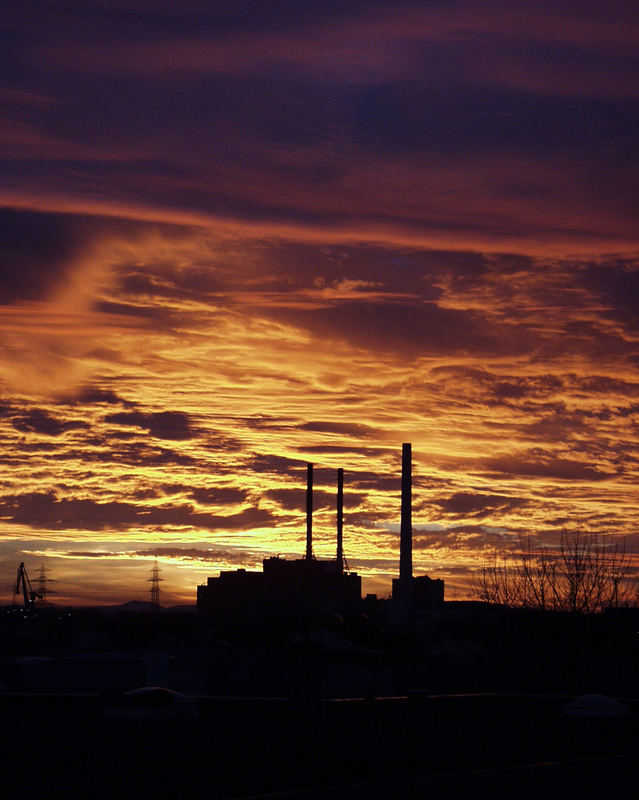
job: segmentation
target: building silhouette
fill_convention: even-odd
[[[313,464],[307,466],[306,513],[306,550],[304,558],[294,559],[271,557],[264,559],[262,572],[239,569],[220,572],[219,577],[209,577],[207,583],[197,587],[197,608],[199,613],[220,621],[243,621],[268,617],[310,617],[326,613],[348,613],[362,611],[378,600],[369,594],[364,602],[361,596],[361,576],[347,569],[343,551],[343,469],[338,470],[337,485],[337,543],[335,560],[317,560],[313,554],[312,524],[313,506]],[[393,580],[391,609],[394,619],[402,619],[413,613],[434,611],[444,603],[444,581],[425,576],[413,576],[412,559],[412,479],[411,444],[402,444],[402,481],[399,579]]]
[[[306,511],[306,550],[304,558],[290,559],[271,557],[264,559],[262,573],[241,569],[220,572],[219,577],[209,577],[207,583],[197,587],[197,608],[200,613],[220,619],[247,619],[260,617],[313,616],[325,613],[346,613],[358,610],[361,600],[361,576],[345,569],[342,538],[343,522],[343,469],[338,470],[337,511],[337,544],[335,560],[322,560],[314,558],[312,543],[313,487],[313,465],[309,463],[307,467]]]

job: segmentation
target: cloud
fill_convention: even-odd
[[[357,444],[352,444],[338,445],[334,444],[318,445],[305,445],[301,444],[297,449],[302,452],[314,454],[329,454],[356,453],[365,456],[367,455],[372,456],[383,455],[388,452],[387,448],[378,448],[358,446]]]
[[[247,460],[247,467],[253,471],[258,473],[271,473],[283,475],[292,475],[301,474],[301,470],[306,467],[306,462],[301,460],[281,456],[272,454],[254,454]]]
[[[130,407],[134,405],[118,395],[115,391],[94,386],[85,385],[78,388],[77,391],[69,395],[61,395],[57,399],[60,404],[73,405],[97,404],[116,405],[121,405],[126,407]]]
[[[572,381],[580,391],[589,394],[613,394],[619,396],[626,396],[635,397],[639,396],[639,382],[623,380],[611,376],[601,375],[594,375],[585,377],[571,376]]]
[[[571,459],[557,457],[531,458],[516,456],[507,456],[482,459],[482,466],[490,470],[492,475],[506,476],[547,478],[563,480],[598,481],[608,480],[614,477],[616,473],[607,472],[594,465]]]
[[[159,558],[170,558],[182,560],[201,561],[213,563],[227,562],[241,564],[249,563],[254,564],[259,562],[259,558],[252,554],[230,548],[220,549],[208,548],[208,549],[188,547],[171,547],[161,546],[142,550],[133,551],[133,555],[145,557],[151,556]]]
[[[0,208],[0,237],[3,268],[0,274],[0,302],[6,303],[21,299],[30,299],[44,295],[62,278],[82,244],[71,231],[58,224],[60,217],[48,214],[36,214],[12,209]]]
[[[483,552],[494,552],[517,547],[519,540],[517,532],[506,528],[500,529],[477,524],[467,524],[465,525],[454,525],[441,530],[434,531],[416,530],[413,536],[413,547],[417,550],[440,550],[463,551],[481,556]]]
[[[244,489],[236,487],[211,487],[207,488],[192,488],[187,491],[188,495],[202,505],[223,505],[240,504],[246,501],[248,497],[248,492]],[[171,487],[167,486],[163,488],[168,491]]]
[[[270,489],[263,492],[263,496],[274,501],[283,508],[290,511],[302,512],[305,508],[305,489],[289,489]],[[313,504],[314,510],[327,509],[334,509],[336,505],[336,494],[314,488],[313,495]],[[356,508],[367,498],[365,494],[346,491],[344,498],[344,508]]]
[[[32,409],[28,413],[12,418],[11,423],[16,430],[27,433],[34,433],[51,436],[59,436],[70,430],[85,430],[90,427],[87,423],[77,419],[69,420],[65,420],[54,417],[47,412],[41,409]]]
[[[190,454],[155,445],[146,441],[130,441],[136,434],[125,432],[103,436],[86,437],[82,443],[77,443],[55,453],[59,462],[77,462],[89,464],[96,468],[100,466],[107,468],[111,465],[119,468],[126,465],[139,468],[168,466],[195,467],[201,466],[201,462]],[[23,445],[22,449],[26,451],[29,447]],[[51,452],[51,444],[47,449]]]
[[[442,308],[434,303],[408,303],[404,302],[370,303],[349,301],[321,309],[308,308],[304,310],[282,309],[272,312],[282,319],[311,331],[318,339],[328,341],[343,339],[357,347],[413,358],[418,355],[467,354],[498,356],[507,352],[516,354],[531,348],[537,337],[525,327],[509,324],[495,325],[476,312]]]
[[[108,415],[104,418],[106,422],[126,426],[139,427],[146,430],[155,438],[171,440],[184,440],[193,438],[197,435],[193,428],[189,416],[183,412],[173,411],[147,413],[131,411],[133,412],[124,412]]]
[[[493,516],[497,514],[505,514],[528,504],[529,500],[515,497],[467,492],[457,492],[449,497],[441,500],[435,500],[434,504],[440,507],[445,514],[474,518],[481,518],[487,516]]]
[[[113,242],[119,239],[133,241],[143,236],[149,236],[158,231],[158,226],[144,222],[98,215],[79,214],[6,207],[0,206],[0,256],[4,267],[0,271],[0,303],[14,303],[19,301],[44,299],[70,283],[79,280],[78,271],[87,271],[86,255],[101,243]],[[176,235],[176,227],[164,226],[165,235]]]
[[[47,492],[34,492],[0,497],[0,514],[8,521],[36,528],[48,528],[52,530],[83,530],[96,531],[144,528],[148,529],[193,527],[209,530],[245,530],[273,525],[276,519],[269,511],[257,508],[246,508],[237,513],[229,515],[219,515],[196,511],[191,505],[142,506],[126,502],[112,501],[102,503],[91,499],[59,498],[53,491]]]
[[[357,423],[339,422],[310,421],[301,425],[299,429],[319,432],[332,433],[342,436],[351,436],[355,438],[365,438],[375,435],[375,429],[369,426]]]
[[[604,305],[605,313],[621,321],[635,332],[639,330],[639,318],[637,314],[637,305],[639,301],[639,263],[635,257],[621,260],[611,259],[604,264],[598,263],[591,263],[583,269],[581,279],[588,288],[599,296]]]
[[[68,557],[84,559],[118,559],[135,557],[150,558],[175,559],[181,561],[191,561],[216,563],[233,563],[242,564],[259,562],[255,555],[229,548],[225,549],[159,546],[145,549],[112,551],[88,550],[75,550],[61,551],[56,555],[62,555]]]
[[[94,9],[80,4],[53,23],[43,11],[35,11],[28,21],[11,14],[8,80],[3,91],[4,205],[73,211],[213,227],[309,241],[373,240],[443,249],[457,241],[459,249],[542,252],[633,250],[638,242],[631,220],[636,179],[627,170],[637,118],[636,47],[639,35],[629,4],[616,7],[615,20],[605,20],[581,3],[542,8],[527,2],[515,12],[493,2],[478,10],[459,0],[446,6],[397,3],[391,12],[376,4],[356,4],[298,15],[278,9],[254,19],[213,15],[200,5],[192,18],[161,7],[133,30],[116,10],[103,9],[100,26],[93,25]],[[198,18],[197,31],[186,20]]]

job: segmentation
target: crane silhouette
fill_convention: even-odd
[[[14,591],[14,595],[18,595],[22,590],[25,610],[32,610],[35,606],[35,602],[41,595],[33,589],[29,578],[26,569],[24,562],[21,562],[18,568],[16,581]]]

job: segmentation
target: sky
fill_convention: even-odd
[[[194,603],[196,586],[221,569],[259,569],[264,556],[303,556],[306,462],[315,464],[314,552],[317,558],[335,557],[335,470],[345,468],[345,555],[367,592],[387,593],[398,569],[401,442],[413,442],[414,572],[445,580],[448,599],[472,596],[473,575],[494,552],[516,552],[522,536],[551,547],[564,529],[595,532],[639,552],[635,522],[639,509],[639,12],[635,0],[344,2],[111,1],[33,2],[3,4],[0,56],[0,602],[11,602],[17,565],[24,560],[33,582],[44,563],[54,603],[105,604],[149,598],[151,567],[159,559],[162,604]]]

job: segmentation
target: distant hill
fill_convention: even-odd
[[[87,605],[75,606],[60,605],[53,603],[47,603],[45,611],[49,612],[64,611],[73,609],[78,610],[91,610],[100,612],[106,614],[111,614],[124,612],[135,613],[149,613],[153,612],[168,613],[195,613],[197,609],[196,605],[184,604],[180,604],[166,607],[160,606],[156,609],[149,601],[141,601],[133,600],[122,604],[112,605],[86,606]],[[0,609],[9,611],[15,609],[22,610],[22,605],[7,604],[0,607]],[[35,611],[42,611],[38,607]]]
[[[160,606],[155,608],[150,601],[139,601],[133,600],[119,605],[99,606],[94,606],[95,610],[99,611],[106,614],[112,614],[125,612],[134,613],[192,613],[196,611],[196,605],[178,605],[167,607]]]
[[[156,608],[153,605],[150,601],[139,601],[133,600],[122,604],[103,606],[94,606],[95,610],[105,613],[133,612],[140,613],[149,613],[153,611],[163,612],[164,608],[160,606]]]

